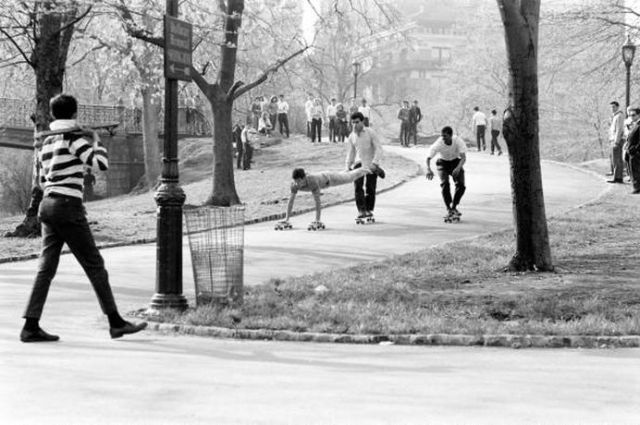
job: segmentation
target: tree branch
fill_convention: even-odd
[[[234,91],[233,95],[233,99],[236,99],[253,88],[259,85],[267,79],[270,74],[274,73],[288,62],[300,55],[310,48],[311,46],[307,45],[283,59],[279,60],[264,71],[257,79],[250,83],[246,84]]]

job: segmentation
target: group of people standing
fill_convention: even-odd
[[[410,107],[409,102],[410,101],[404,100],[401,107],[398,112],[397,117],[400,121],[400,133],[399,137],[401,146],[409,147],[411,138],[413,138],[414,146],[417,145],[417,128],[418,124],[423,118],[422,113],[417,100],[414,100],[412,105]]]
[[[322,141],[322,126],[325,121],[328,123],[329,141],[333,143],[342,142],[351,134],[353,127],[349,119],[352,114],[359,112],[363,115],[364,119],[363,123],[367,128],[370,124],[371,109],[364,97],[361,101],[361,105],[357,105],[356,98],[352,99],[348,110],[334,98],[331,98],[330,103],[325,110],[322,105],[321,98],[315,98],[310,94],[304,106],[307,120],[307,136],[310,140],[313,143]]]
[[[633,187],[632,194],[640,194],[640,108],[633,106],[627,107],[627,117],[625,119],[617,101],[612,101],[610,104],[612,111],[612,116],[609,131],[610,155],[609,155],[612,179],[606,182],[624,184],[623,177],[625,167]]]
[[[278,132],[284,137],[288,138],[290,135],[288,113],[289,115],[289,105],[282,93],[278,96],[272,96],[268,98],[265,96],[257,96],[251,106],[250,113],[250,119],[248,123],[258,132],[269,136],[276,128],[276,123],[279,127]]]

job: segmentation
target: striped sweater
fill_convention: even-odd
[[[83,199],[83,180],[85,169],[89,167],[96,171],[103,171],[108,169],[108,159],[106,149],[98,143],[93,144],[81,136],[73,134],[48,136],[44,141],[38,156],[40,164],[40,183],[45,195],[54,193]],[[76,126],[75,120],[57,120],[52,122],[50,126],[51,130],[57,130]]]

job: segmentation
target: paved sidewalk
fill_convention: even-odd
[[[184,424],[198,423],[243,424],[383,424],[465,423],[482,424],[548,423],[561,424],[636,424],[640,415],[640,350],[520,350],[479,348],[370,346],[234,341],[159,334],[148,332],[113,342],[86,277],[71,256],[63,256],[41,323],[45,329],[61,335],[61,342],[49,344],[22,344],[18,340],[22,312],[33,280],[36,261],[0,265],[0,422],[8,424]],[[323,210],[324,232],[307,232],[306,227],[314,213],[293,217],[294,231],[275,232],[271,222],[246,227],[245,258],[245,284],[257,284],[275,276],[295,275],[351,265],[505,228],[511,225],[508,158],[471,153],[467,169],[468,191],[461,206],[463,223],[444,224],[438,184],[420,177],[378,197],[375,226],[354,225],[355,208],[351,203]],[[155,268],[155,244],[103,250],[120,310],[125,311],[146,306],[154,292]],[[543,170],[548,216],[595,198],[606,187],[601,179],[566,166],[545,163]],[[184,293],[192,300],[193,288],[188,249],[184,249]],[[425,149],[388,148],[424,163]]]

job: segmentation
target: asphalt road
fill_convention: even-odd
[[[497,348],[372,346],[221,340],[146,332],[119,340],[109,340],[107,325],[85,276],[71,256],[63,256],[41,323],[46,330],[62,335],[59,343],[23,344],[18,341],[22,313],[35,272],[36,261],[0,265],[0,423],[13,424],[453,424],[637,424],[640,420],[640,349],[581,350],[577,349],[519,350]],[[275,232],[271,222],[245,228],[245,283],[250,286],[278,276],[296,275],[351,265],[498,230],[512,225],[507,158],[471,153],[467,168],[468,190],[461,207],[463,223],[444,224],[438,185],[421,177],[379,196],[374,226],[356,226],[353,221],[355,207],[351,204],[328,208],[322,214],[328,230],[308,233],[306,226],[313,214],[293,217],[293,231]],[[117,301],[122,312],[147,306],[154,292],[155,245],[147,245],[103,250]],[[543,174],[548,215],[557,214],[594,198],[606,188],[602,179],[563,165],[544,163]],[[184,249],[184,293],[192,300],[193,288],[188,249]],[[394,149],[423,163],[425,149]]]

